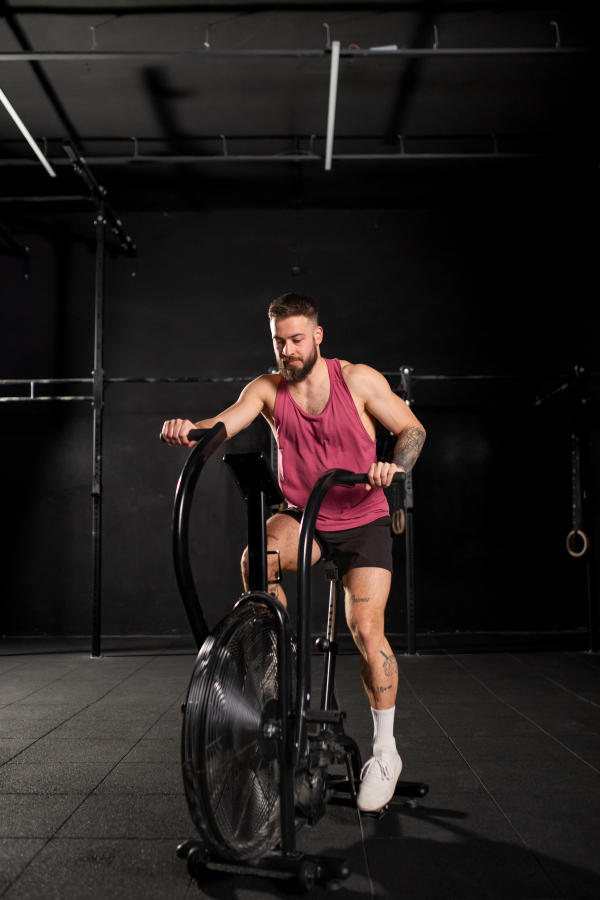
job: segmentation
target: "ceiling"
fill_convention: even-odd
[[[0,86],[55,166],[59,177],[50,180],[4,109],[0,106],[0,187],[3,195],[81,193],[85,189],[70,169],[61,142],[68,137],[78,145],[115,204],[128,208],[200,207],[219,205],[381,206],[476,200],[484,184],[500,198],[511,185],[526,183],[557,168],[591,156],[590,116],[595,107],[593,53],[441,55],[445,49],[555,48],[558,22],[561,49],[589,48],[595,27],[586,3],[564,2],[548,6],[533,2],[389,2],[171,3],[136,0],[95,3],[84,0],[44,0],[34,3],[0,1],[0,51],[87,52],[87,58],[26,61],[0,60]],[[323,170],[331,58],[324,21],[342,48],[389,46],[432,49],[436,36],[439,53],[421,57],[371,55],[341,57],[336,113],[334,155],[364,159],[334,158],[332,173]],[[315,56],[218,55],[224,51],[315,50]],[[138,51],[132,58],[102,57],[114,51]]]

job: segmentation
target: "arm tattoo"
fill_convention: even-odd
[[[359,603],[368,602],[370,598],[368,597],[361,598],[356,596],[357,595],[352,594],[350,598],[350,602],[352,605],[356,603]]]
[[[398,668],[397,663],[393,655],[388,656],[382,651],[380,651],[381,655],[384,656],[385,661],[383,664],[383,670],[385,675],[389,677],[398,674]]]
[[[400,433],[394,451],[393,461],[397,466],[402,467],[407,473],[412,469],[422,449],[425,439],[425,434],[422,429],[412,426],[403,429]]]
[[[277,541],[279,540],[279,538],[272,534],[268,533],[267,536],[267,537]]]

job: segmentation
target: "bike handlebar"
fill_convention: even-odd
[[[346,486],[351,486],[369,483],[367,474],[346,472],[337,483]],[[210,429],[192,429],[187,433],[188,440],[195,441],[199,441],[207,434]],[[403,483],[406,479],[406,473],[402,472],[394,473],[392,484]],[[160,433],[160,440],[166,443],[164,436]]]
[[[348,472],[337,481],[337,484],[346,486],[350,486],[369,483],[369,479],[367,474],[357,474]],[[406,472],[398,472],[393,475],[392,482],[393,484],[402,483],[406,480]]]
[[[210,429],[192,429],[187,435],[188,439],[194,441],[199,441]],[[167,443],[166,439],[164,437],[161,432],[160,437],[160,441]]]

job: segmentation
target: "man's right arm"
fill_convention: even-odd
[[[188,440],[187,435],[192,429],[210,429],[218,422],[222,422],[226,426],[227,438],[231,438],[251,424],[257,416],[265,410],[269,396],[274,390],[273,382],[271,376],[260,376],[244,388],[237,402],[214,418],[206,419],[194,423],[189,420],[175,419],[165,421],[161,434],[167,444],[174,446],[184,446],[191,447],[195,446],[196,442]]]

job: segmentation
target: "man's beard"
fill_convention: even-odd
[[[304,362],[301,366],[289,365],[285,359],[277,358],[278,366],[281,373],[288,383],[298,383],[304,381],[311,373],[318,359],[317,343],[313,340],[313,350],[309,357]]]

